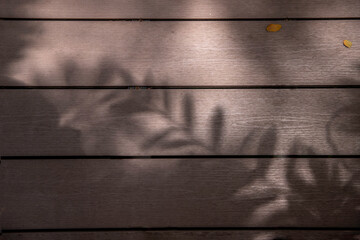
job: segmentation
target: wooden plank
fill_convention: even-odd
[[[146,22],[82,21],[78,22],[66,21],[35,22],[21,21],[1,21],[0,25],[2,38],[0,46],[1,53],[0,58],[1,66],[0,73],[11,76],[26,85],[89,85],[94,86],[115,85],[126,86],[130,85],[211,86],[273,85],[358,85],[360,48],[357,40],[360,35],[360,21],[281,21],[283,28],[277,33],[266,32],[265,27],[272,22],[260,21],[245,22],[223,21],[218,22],[204,21]],[[349,49],[342,45],[345,38],[353,42],[353,47]]]
[[[89,159],[73,160],[1,160],[1,185],[2,226],[3,230],[22,229],[128,228],[205,227],[319,227],[357,228],[360,223],[359,207],[360,201],[360,165],[358,159],[289,159],[285,158],[263,159],[167,159],[93,160]]]
[[[172,18],[186,19],[189,18],[212,19],[223,18],[332,18],[359,17],[360,7],[359,1],[355,0],[318,0],[314,1],[300,0],[291,2],[284,0],[256,0],[250,1],[240,0],[229,0],[225,2],[218,0],[183,0],[179,1],[163,0],[150,1],[142,0],[109,0],[104,2],[100,2],[95,0],[61,0],[63,1],[49,0],[23,1],[18,0],[0,0],[0,17],[14,17],[51,18],[153,18],[157,19]]]
[[[301,240],[305,239],[312,240],[326,240],[330,239],[337,240],[347,240],[352,239],[357,240],[360,236],[360,232],[352,231],[168,231],[164,232],[158,231],[134,232],[129,231],[121,232],[92,232],[73,232],[69,233],[65,232],[39,233],[18,233],[4,234],[4,238],[8,240],[46,240],[50,239],[55,240],[61,240],[65,239],[72,240],[95,240],[99,239],[116,240],[120,239],[127,240],[148,240],[152,239],[163,240],[182,240],[186,239],[191,240],[229,240],[238,239],[261,240],[287,239],[296,240]]]
[[[1,156],[22,155],[129,155],[133,156],[164,155],[220,155],[224,155],[323,154],[360,154],[360,134],[359,89],[221,89],[133,90],[129,89],[85,90],[58,90],[0,90],[0,121],[1,125],[0,148]]]

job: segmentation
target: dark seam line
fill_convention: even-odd
[[[187,159],[197,159],[206,158],[204,159],[213,158],[225,158],[229,159],[234,158],[250,158],[254,159],[261,158],[266,158],[270,159],[275,158],[300,158],[298,159],[305,158],[360,158],[360,155],[293,155],[288,155],[161,155],[139,156],[112,155],[81,155],[49,156],[1,156],[0,160],[45,160],[43,159],[49,160],[53,160],[64,159],[62,160],[71,159],[180,159],[178,158]]]
[[[179,227],[157,228],[145,228],[138,227],[134,228],[86,228],[52,229],[3,229],[1,233],[19,233],[54,232],[92,232],[115,231],[135,231],[133,232],[140,231],[360,231],[360,228],[332,227],[327,228],[317,227]]]
[[[356,89],[360,88],[360,85],[275,85],[271,86],[267,85],[254,85],[232,86],[172,86],[144,86],[138,85],[140,86],[0,86],[0,90],[52,90],[63,89],[86,90],[92,90],[90,89],[97,90],[115,89],[124,90],[137,90],[160,89],[347,89],[352,88]]]
[[[7,21],[158,21],[164,21],[162,22],[171,21],[320,21],[327,20],[325,21],[348,20],[360,20],[360,17],[337,17],[333,18],[329,17],[319,18],[185,18],[144,18],[11,18],[6,17],[4,18],[0,18],[0,20]]]

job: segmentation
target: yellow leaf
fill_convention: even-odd
[[[350,48],[352,46],[352,42],[351,42],[348,40],[344,40],[343,42],[344,46],[347,46],[345,47]]]
[[[269,24],[266,29],[268,32],[276,32],[280,30],[282,26],[283,25],[277,24]]]

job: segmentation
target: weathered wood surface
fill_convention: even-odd
[[[360,21],[293,21],[277,22],[284,26],[278,33],[267,33],[265,29],[270,22],[263,21],[241,22],[226,21],[222,22],[201,21],[141,22],[107,22],[85,21],[76,22],[38,21],[33,22],[21,21],[1,21],[0,25],[1,31],[0,49],[2,53],[0,57],[0,73],[9,75],[28,85],[89,85],[93,86],[114,85],[167,85],[198,86],[285,85],[359,85],[359,63],[360,49],[357,41],[360,34]],[[345,38],[353,42],[353,46],[350,50],[342,45]],[[152,82],[145,81],[152,75]]]
[[[135,227],[311,227],[359,227],[360,221],[359,209],[360,199],[360,165],[358,159],[290,159],[286,158],[266,159],[164,159],[96,160],[87,159],[75,160],[1,160],[1,184],[2,228],[6,230],[17,229],[116,228]]]
[[[293,227],[358,228],[360,224],[360,170],[359,159],[332,158],[214,159],[180,159],[82,160],[2,160],[0,167],[0,229],[40,229],[168,227]],[[275,155],[360,154],[360,89],[337,89],[315,89],[279,90],[274,89],[208,90],[0,90],[0,156],[81,155],[145,155]],[[284,27],[278,33],[267,33],[264,28],[273,21],[8,21],[0,21],[0,76],[0,86],[236,86],[315,85],[359,85],[359,51],[357,39],[360,34],[360,20],[308,21],[275,21]],[[47,1],[43,0],[0,0],[0,18],[19,18],[138,19],[155,18],[159,19],[296,18],[359,18],[360,2],[356,0],[320,0],[312,1],[300,0],[293,3],[283,0],[226,1],[212,0],[177,1],[161,0],[108,1],[82,0]],[[202,239],[230,239],[239,238],[259,240],[282,239],[359,239],[359,233],[340,231],[241,231],[147,232],[7,233],[1,236],[11,239]],[[341,45],[346,38],[355,44],[350,50]]]
[[[83,155],[130,155],[134,156],[153,155],[233,154],[248,155],[299,154],[360,154],[360,134],[359,89],[250,89],[164,90],[130,90],[109,89],[105,90],[0,90],[1,155]]]
[[[79,232],[63,233],[65,232],[57,233],[58,232],[50,233],[18,233],[4,234],[4,239],[9,240],[61,240],[65,239],[70,240],[96,240],[101,239],[112,240],[116,240],[120,239],[125,240],[207,240],[232,240],[237,239],[260,240],[272,240],[276,239],[287,240],[337,240],[357,240],[360,236],[360,232],[352,231],[273,231],[168,231],[164,232],[160,231],[133,232],[129,231],[119,232],[107,232]]]
[[[64,0],[60,1],[52,0],[32,0],[28,1],[18,0],[0,0],[0,17],[14,17],[19,18],[23,17],[40,18],[153,18],[157,19],[170,18],[201,18],[205,19],[228,18],[329,18],[360,17],[360,2],[356,0],[318,0],[314,1],[300,0],[295,1],[277,0],[254,0],[250,1],[240,0],[228,0],[225,2],[221,0],[182,0],[178,1],[164,0],[149,1],[145,0],[109,0],[105,1],[89,0]]]

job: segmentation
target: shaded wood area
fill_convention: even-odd
[[[240,0],[228,0],[225,2],[221,0],[181,0],[177,1],[165,0],[148,1],[146,0],[109,0],[101,2],[94,0],[64,0],[60,1],[52,0],[0,0],[0,17],[11,17],[20,18],[26,16],[33,18],[88,18],[92,19],[103,18],[119,18],[142,19],[150,18],[155,19],[164,19],[168,18],[177,19],[217,19],[246,18],[250,19],[259,18],[344,18],[359,17],[360,7],[359,1],[355,0],[316,0],[314,1],[300,0],[290,2],[285,0],[254,0],[250,1]],[[25,5],[21,8],[13,9],[20,1]]]
[[[124,240],[166,240],[170,239],[177,240],[210,240],[208,239],[219,240],[250,239],[263,240],[285,239],[292,240],[341,240],[357,240],[360,236],[360,232],[348,231],[310,231],[312,232],[304,231],[188,231],[184,232],[180,231],[168,231],[170,232],[155,231],[137,232],[125,231],[123,232],[92,232],[54,233],[38,233],[4,234],[4,237],[8,240],[34,240],[32,239],[41,240],[61,240],[65,239],[72,240],[96,240],[100,239],[115,240],[121,239]]]
[[[1,90],[0,118],[2,135],[0,139],[2,155],[33,156],[50,155],[129,155],[133,156],[156,155],[230,155],[317,154],[359,154],[360,128],[359,89],[299,89],[295,90],[275,89],[246,89],[228,90],[224,89],[202,90],[109,90]]]
[[[3,53],[0,57],[0,62],[4,62],[3,73],[27,85],[36,86],[132,86],[150,85],[155,86],[229,86],[260,85],[270,86],[281,85],[355,85],[359,83],[360,63],[360,48],[356,46],[356,40],[360,34],[360,21],[281,21],[282,29],[276,33],[268,33],[265,29],[270,22],[264,21],[238,22],[226,21],[222,22],[204,21],[135,22],[61,21],[37,21],[33,22],[15,21],[1,21],[0,27],[4,36],[0,46]],[[348,49],[342,45],[345,38],[354,42],[354,48]],[[21,44],[26,44],[26,51],[21,50]],[[14,84],[0,82],[1,86]],[[13,61],[10,67],[6,67],[9,61]],[[152,81],[145,82],[151,75]],[[24,37],[19,39],[19,35]]]
[[[360,33],[360,0],[300,0],[296,1],[276,0],[176,0],[103,0],[0,0],[0,233],[0,239],[20,240],[65,239],[85,239],[174,240],[178,239],[321,240],[359,240],[360,211],[360,51],[358,40]],[[269,23],[282,24],[281,30],[272,34],[264,30]],[[343,44],[344,39],[351,41],[354,45],[347,49]]]
[[[52,229],[121,228],[142,227],[146,228],[167,227],[310,227],[357,228],[360,223],[358,208],[360,203],[360,165],[358,159],[292,159],[288,158],[260,159],[223,159],[165,159],[93,160],[89,159],[75,160],[2,160],[1,167],[1,203],[3,207],[2,218],[2,229]]]

